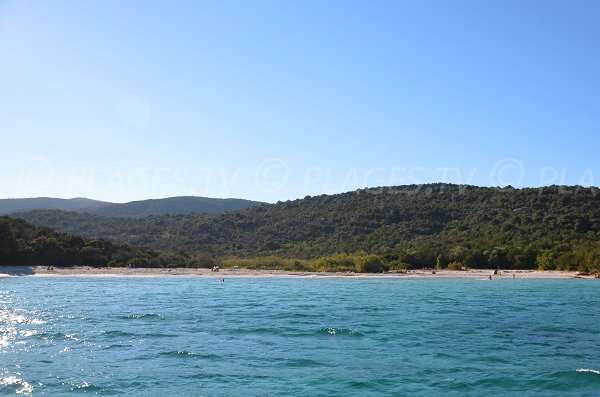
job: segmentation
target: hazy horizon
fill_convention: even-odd
[[[101,200],[93,197],[52,197],[48,196],[26,197],[0,197],[0,200],[17,200],[40,199],[49,199],[72,200],[82,199],[111,204],[125,204],[143,201],[154,200],[164,200],[176,198],[198,198],[222,200],[241,200],[266,203],[267,204],[273,204],[279,201],[291,201],[301,199],[307,196],[285,198],[274,201],[265,201],[255,200],[243,197],[212,197],[192,195],[184,195],[180,196],[171,196],[151,198],[142,198],[121,202]],[[451,185],[464,186],[468,186],[482,188],[502,189],[509,186],[490,186],[448,183],[446,182],[427,182],[429,183],[400,185],[372,186],[363,186],[356,189],[328,194],[340,194],[362,189],[374,189],[398,186],[409,186],[411,185],[422,186],[434,184],[442,184],[446,183]],[[540,185],[541,186],[527,186],[513,187],[516,189],[540,189],[547,188],[554,185]],[[575,185],[555,185],[556,186],[568,188],[581,187],[585,187],[595,189],[600,189],[600,186],[593,185],[589,186]],[[317,196],[327,193],[316,193],[308,196]]]

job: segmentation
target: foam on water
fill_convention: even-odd
[[[173,351],[163,352],[159,354],[163,356],[176,357],[182,358],[198,356],[194,353],[192,352],[177,350],[179,351]]]
[[[102,388],[96,386],[85,381],[84,380],[81,384],[77,384],[73,385],[70,389],[70,391],[76,391],[80,390],[86,393],[91,392],[98,392],[102,390]]]
[[[586,372],[593,373],[599,375],[600,375],[600,370],[591,369],[585,368],[579,368],[575,370],[578,372]]]
[[[10,376],[0,377],[0,387],[3,387],[0,390],[4,389],[7,391],[13,391],[18,394],[31,394],[33,391],[33,386],[29,383],[23,379],[17,377],[17,376],[12,375]]]
[[[363,336],[361,333],[355,330],[351,329],[343,328],[331,327],[327,327],[325,328],[321,328],[318,333],[320,334],[331,335],[337,335],[341,336],[345,335],[350,336]]]
[[[162,320],[163,316],[157,313],[148,313],[144,314],[131,314],[124,316],[119,317],[122,319],[129,320],[150,319],[158,319]]]

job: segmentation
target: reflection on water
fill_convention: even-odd
[[[21,345],[26,344],[22,339],[31,337],[39,333],[37,327],[46,324],[43,320],[36,318],[34,313],[30,313],[23,309],[14,308],[15,304],[12,299],[10,291],[3,289],[0,293],[0,353],[13,349],[17,345]],[[22,377],[22,373],[18,372],[11,373],[10,368],[6,367],[2,367],[0,377],[0,392],[5,391],[20,394],[32,394],[34,387]],[[19,364],[14,366],[18,368]]]

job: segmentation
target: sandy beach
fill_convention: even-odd
[[[73,267],[19,266],[1,266],[0,271],[0,277],[190,277],[225,278],[370,278],[449,278],[472,279],[489,279],[490,274],[495,279],[511,279],[515,278],[540,279],[595,278],[594,275],[581,275],[577,272],[557,271],[511,270],[502,271],[500,275],[494,275],[494,269],[473,269],[465,271],[438,270],[434,273],[430,270],[412,270],[405,273],[388,272],[375,274],[361,273],[298,272],[275,270],[223,269],[215,273],[209,269],[179,268],[111,268]]]

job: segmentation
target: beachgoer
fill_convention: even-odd
[[[492,275],[489,275],[489,280],[492,280]]]
[[[515,274],[512,275],[513,279],[517,276]]]

